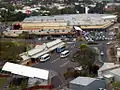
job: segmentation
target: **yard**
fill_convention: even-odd
[[[7,78],[5,77],[0,77],[0,90],[2,90],[3,86],[7,83]]]
[[[8,41],[10,42],[0,42],[0,60],[5,61],[11,61],[16,62],[16,60],[21,60],[21,58],[19,56],[20,53],[27,51],[27,50],[29,47],[29,45],[21,42],[14,42],[16,41],[12,42]]]

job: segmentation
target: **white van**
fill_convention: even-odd
[[[60,57],[63,58],[68,56],[69,54],[69,50],[64,50],[66,51],[61,52]]]
[[[42,62],[46,61],[50,59],[50,55],[49,54],[45,54],[40,57],[40,61]]]

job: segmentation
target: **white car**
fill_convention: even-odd
[[[109,45],[113,42],[108,42],[107,45]]]
[[[42,38],[38,38],[38,40],[42,40]]]
[[[69,51],[70,50],[66,50],[62,52],[61,51],[60,57],[62,58],[66,57],[70,54]]]
[[[100,54],[103,55],[104,55],[104,52],[102,50]]]

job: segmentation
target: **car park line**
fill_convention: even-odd
[[[68,61],[60,65],[60,67],[63,67],[67,65],[70,61]]]
[[[51,62],[51,63],[55,63],[56,61],[60,60],[60,57],[56,59]]]

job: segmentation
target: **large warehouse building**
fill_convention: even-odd
[[[13,29],[14,30],[10,31],[9,36],[11,32],[13,34],[20,33],[24,30],[29,31],[31,33],[33,33],[41,35],[55,35],[70,34],[74,34],[73,26],[79,26],[83,29],[85,30],[94,29],[104,29],[108,27],[113,24],[113,22],[117,20],[117,16],[116,15],[104,14],[67,14],[63,15],[47,16],[33,16],[26,18],[21,22],[16,24],[17,23],[13,23]]]

